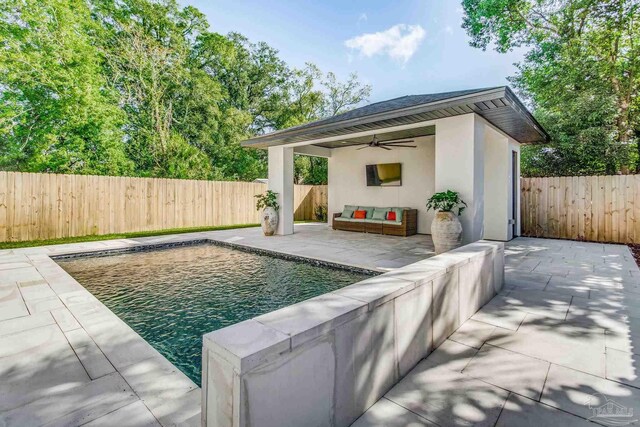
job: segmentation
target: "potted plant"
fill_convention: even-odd
[[[461,246],[462,242],[462,227],[458,217],[464,210],[467,205],[455,191],[448,190],[443,192],[435,193],[432,197],[428,199],[426,206],[428,210],[436,210],[436,215],[431,226],[432,237],[435,248],[436,254],[439,254]]]
[[[270,236],[274,235],[277,229],[279,217],[278,216],[279,205],[277,202],[277,195],[279,194],[269,190],[266,193],[254,196],[257,198],[256,207],[258,211],[262,210],[261,225],[265,236]]]

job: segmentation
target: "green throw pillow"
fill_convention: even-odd
[[[354,213],[354,210],[347,207],[345,207],[341,215],[342,218],[352,218]]]
[[[402,208],[392,208],[393,209],[390,209],[396,213],[396,218],[395,222],[397,223],[401,223],[404,209]]]
[[[374,207],[366,206],[361,206],[357,209],[366,211],[366,219],[371,219],[375,208]]]
[[[386,220],[386,215],[389,210],[390,209],[382,208],[375,208],[371,219],[378,220]]]

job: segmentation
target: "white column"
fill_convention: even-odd
[[[484,182],[485,203],[484,218],[484,239],[508,241],[511,227],[509,221],[511,214],[511,178],[510,174],[511,166],[511,154],[507,137],[488,127],[485,134],[485,168],[486,172]]]
[[[294,148],[290,147],[275,146],[268,148],[268,188],[278,194],[278,202],[280,206],[279,213],[279,221],[276,235],[284,235],[293,234],[294,230],[294,205],[293,201],[294,193],[293,175],[294,169]]]
[[[464,244],[483,239],[484,202],[484,123],[475,113],[437,120],[436,124],[435,147],[435,191],[439,192],[447,190],[457,191],[468,205],[460,218],[463,229],[463,238]]]

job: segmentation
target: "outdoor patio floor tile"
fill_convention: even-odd
[[[48,325],[53,325],[55,321],[50,312],[41,312],[33,315],[23,316],[17,318],[1,321],[0,322],[0,337],[4,335],[12,334]]]
[[[28,309],[31,314],[37,313],[39,312],[50,311],[55,309],[64,308],[64,305],[60,299],[56,296],[50,296],[44,298],[29,300],[25,301]]]
[[[477,426],[490,426],[494,425],[508,396],[508,392],[495,386],[455,371],[427,363],[427,359],[420,363],[402,380],[385,395],[387,399],[421,416],[442,426],[472,425]]]
[[[489,345],[485,344],[468,364],[462,373],[473,377],[520,395],[539,400],[550,364],[544,361]]]
[[[629,408],[637,408],[640,401],[640,390],[612,381],[568,368],[552,364],[547,379],[542,396],[541,402],[586,419],[593,416],[592,408],[597,408],[606,403],[607,398],[619,405]],[[634,417],[630,421],[638,418]]]
[[[129,425],[139,427],[159,427],[160,425],[153,415],[140,400],[130,404],[129,404],[103,416],[83,425],[85,427],[102,427],[125,426]]]
[[[39,398],[26,405],[4,413],[0,414],[0,424],[10,426],[38,426],[42,425],[53,426],[78,426],[110,413],[124,406],[135,402],[137,398],[128,385],[119,374],[114,373],[83,385],[63,388],[61,387],[42,394]]]
[[[447,340],[436,349],[425,359],[421,363],[436,367],[440,367],[457,372],[461,372],[465,368],[479,350],[451,340]]]
[[[0,337],[0,397],[0,412],[16,408],[55,392],[81,385],[90,381],[88,375],[62,333],[56,325],[50,325]]]
[[[136,363],[125,368],[120,371],[122,375],[148,408],[157,416],[156,409],[161,407],[174,399],[178,399],[185,394],[193,390],[198,390],[198,386],[185,376],[172,364],[161,356],[157,356]]]
[[[60,328],[65,332],[81,328],[80,324],[79,324],[75,318],[68,309],[63,307],[51,311],[51,314]]]
[[[383,397],[376,403],[351,425],[351,427],[406,427],[435,426],[437,425],[397,404]]]
[[[606,353],[606,378],[615,381],[631,386],[635,387],[640,389],[640,373],[638,369],[640,366],[640,354],[619,351],[611,348],[607,348]]]
[[[538,316],[529,316],[517,332],[507,335],[492,337],[486,342],[488,344],[525,355],[599,376],[605,378],[605,331],[598,327],[575,324]]]
[[[40,281],[25,282],[21,282],[18,284],[21,295],[24,300],[27,301],[38,299],[53,297],[56,297],[56,295],[51,288],[50,288],[45,280],[38,280]]]
[[[484,343],[493,333],[497,329],[502,329],[490,324],[469,319],[448,338],[451,340],[473,348],[480,349]],[[504,331],[512,332],[509,329]]]
[[[517,330],[527,314],[527,312],[508,304],[503,295],[496,296],[471,317],[471,319],[489,324],[506,329]]]
[[[593,423],[582,418],[575,416],[552,407],[512,393],[509,397],[498,419],[496,427],[541,427],[545,426],[572,427],[594,427]]]

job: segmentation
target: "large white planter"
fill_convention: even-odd
[[[431,232],[436,254],[440,254],[456,248],[462,246],[462,227],[457,215],[451,212],[437,212],[431,226]]]
[[[270,236],[274,235],[277,229],[279,219],[277,210],[271,207],[267,207],[263,209],[262,214],[261,225],[265,236]]]

